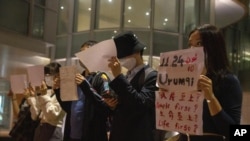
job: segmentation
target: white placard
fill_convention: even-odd
[[[156,128],[158,129],[172,131],[176,131],[180,132],[185,133],[200,135],[203,133],[203,122],[202,118],[203,104],[204,96],[205,95],[200,92],[196,91],[186,92],[172,92],[160,91],[162,92],[157,91],[156,94],[156,103],[155,101],[156,109]]]
[[[11,89],[14,94],[22,94],[24,93],[24,89],[28,87],[27,76],[26,74],[19,74],[15,75],[11,75],[10,78],[10,83]]]
[[[108,59],[110,59],[112,57],[117,55],[116,47],[113,39],[108,39],[110,40],[105,40],[96,44],[89,48],[83,51],[76,53],[75,56],[79,58],[82,63],[87,67],[90,72],[99,71],[107,71],[107,73],[110,69],[108,66]]]
[[[204,65],[204,56],[203,49],[204,48],[200,47],[199,48],[185,49],[181,50],[162,53],[160,55],[160,65],[158,69],[158,75],[157,82],[160,88],[163,88],[172,91],[180,90],[185,91],[196,90],[197,88],[197,81],[203,69]]]
[[[42,65],[35,65],[37,66],[32,66],[27,68],[28,77],[29,83],[30,83],[32,87],[39,86],[43,85],[42,84],[42,81],[44,81],[44,66]]]
[[[62,101],[73,101],[78,100],[77,87],[77,85],[75,81],[75,77],[76,71],[77,71],[76,66],[62,66],[64,67],[60,67],[60,94]]]

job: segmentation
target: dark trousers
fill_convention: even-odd
[[[43,123],[41,124],[37,127],[35,132],[34,141],[62,141],[62,128],[48,124],[49,123]]]

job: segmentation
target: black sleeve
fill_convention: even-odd
[[[157,72],[155,71],[149,74],[147,78],[144,82],[140,91],[137,91],[133,85],[127,80],[123,74],[121,74],[115,78],[115,79],[110,82],[110,87],[117,93],[120,98],[119,100],[124,104],[130,107],[134,107],[134,109],[139,108],[138,110],[140,110],[142,108],[147,110],[148,109],[154,109],[155,107],[155,91],[159,90],[158,89],[156,85],[157,77]]]
[[[213,117],[216,127],[221,134],[229,136],[229,130],[230,125],[240,124],[241,117],[242,99],[242,90],[240,84],[240,83],[237,77],[233,75],[230,75],[225,78],[224,77],[222,88],[221,86],[222,92],[219,94],[222,95],[221,98],[218,99],[222,107],[222,111],[217,114],[218,115],[213,116]]]
[[[101,94],[102,94],[108,91],[109,87],[107,89],[107,87],[104,82],[108,81],[104,79],[100,76],[102,75],[98,75],[101,77],[98,77],[94,84],[92,84],[96,86],[92,86],[87,80],[84,81],[79,85],[83,92],[86,97],[89,100],[97,106],[98,106],[98,110],[101,112],[107,112],[108,108],[108,107],[102,99]]]
[[[71,109],[71,101],[62,101],[60,95],[60,89],[54,89],[54,90],[56,97],[56,98],[60,105],[63,110],[68,114],[70,113]]]

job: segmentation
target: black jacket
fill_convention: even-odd
[[[152,71],[143,82],[144,83],[140,84],[140,79],[145,77],[145,69],[149,66],[145,66],[144,68],[137,73],[130,83],[128,82],[123,74],[120,75],[110,82],[110,86],[115,92],[118,96],[119,100],[119,104],[117,106],[113,116],[113,121],[111,129],[110,137],[110,141],[154,141],[155,121],[155,91],[159,89],[156,87],[157,73],[156,71]]]
[[[89,81],[84,81],[79,85],[83,92],[85,96],[84,107],[84,113],[83,130],[83,134],[81,140],[84,141],[106,141],[108,140],[107,135],[107,119],[109,115],[110,111],[107,105],[102,101],[101,94],[105,93],[107,88],[104,86],[104,82],[110,81],[106,79],[103,79],[100,74],[98,76],[93,84],[93,88],[91,85],[92,85],[93,78],[95,77],[96,73],[92,73],[85,78]],[[56,92],[57,98],[62,107],[67,113],[66,121],[65,123],[64,140],[67,141],[70,139],[70,118],[71,106],[71,102],[66,101],[61,101],[60,97],[60,93],[58,89]]]

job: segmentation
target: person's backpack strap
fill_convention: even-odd
[[[94,86],[95,82],[97,81],[99,77],[102,77],[102,75],[105,75],[106,78],[109,82],[110,80],[108,76],[105,72],[97,71],[93,78],[92,79],[91,85]]]
[[[115,93],[109,86],[109,82],[111,81],[108,74],[105,72],[97,71],[99,72],[95,72],[97,73],[93,76],[91,84],[94,89],[97,93],[99,92],[100,95],[106,98],[108,97],[111,98],[109,97],[117,98],[117,94],[115,94]],[[110,92],[108,93],[100,93],[101,92],[97,90],[98,88],[95,89],[95,86],[97,82],[95,82],[99,80],[97,79],[101,79],[100,78],[104,80],[106,79],[107,81],[103,83],[103,86],[102,86],[105,92],[106,90]]]
[[[91,81],[92,89],[93,87],[96,92],[101,92],[99,90],[99,86],[97,86],[95,85],[99,82],[97,82],[101,77],[104,81],[105,78],[107,81],[107,82],[108,83],[104,84],[104,89],[108,88],[106,89],[108,89],[109,85],[108,87],[109,84],[107,84],[111,81],[110,80],[108,76],[105,72],[99,71],[97,71],[95,75],[93,77]]]
[[[155,71],[157,71],[150,67],[147,67],[145,71],[144,82],[147,78],[147,77],[151,72]]]

